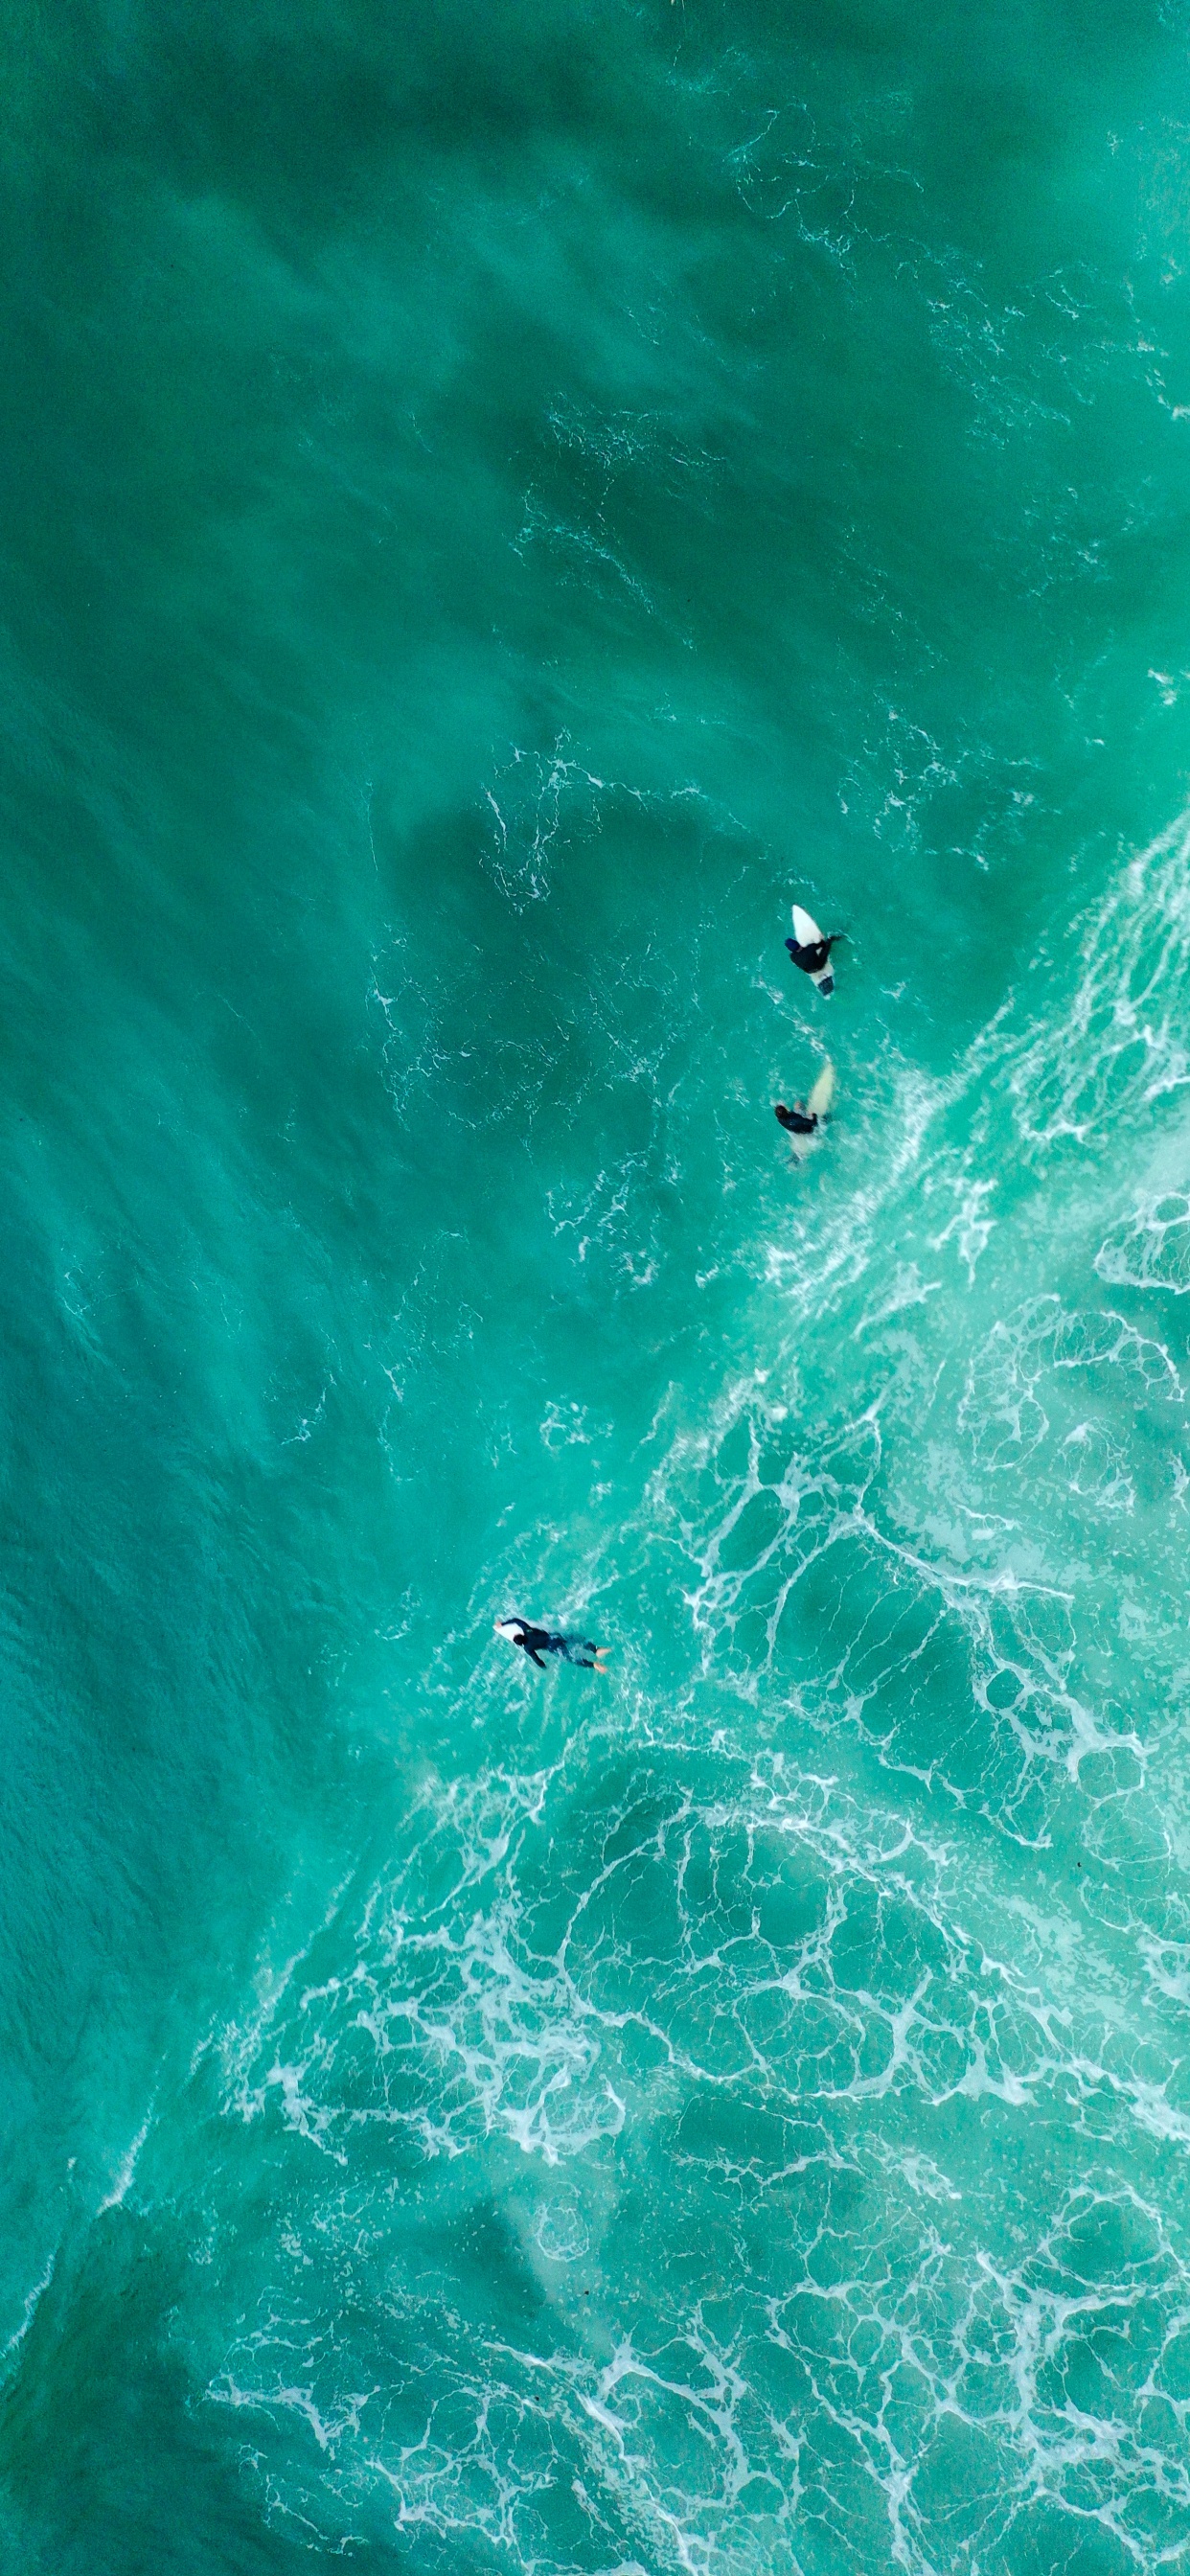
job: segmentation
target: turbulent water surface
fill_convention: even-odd
[[[1190,18],[1180,0],[925,0],[401,0],[9,0],[0,156],[3,522],[3,1767],[0,1776],[0,2555],[16,2576],[274,2576],[330,2558],[428,2576],[1108,2576],[1190,2566],[1190,814]],[[530,1666],[491,1635],[506,1610],[609,1641],[609,1678]],[[826,1004],[785,958],[791,895],[851,935]],[[771,1112],[836,1062],[836,1121],[799,1175]]]

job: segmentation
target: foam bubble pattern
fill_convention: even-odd
[[[1190,960],[1190,832],[1183,817],[1147,849],[1129,860],[1108,893],[1079,926],[1079,972],[1066,1013],[1054,1012],[1010,1048],[1005,1069],[1018,1139],[1033,1150],[1061,1142],[1083,1142],[1113,1125],[1125,1144],[1146,1107],[1190,1085],[1190,1055],[1185,994]]]
[[[283,2468],[273,2505],[332,2539],[393,2525],[443,2549],[482,2536],[527,2570],[555,2545],[560,2492],[581,2533],[646,2566],[789,2568],[843,2563],[974,2564],[1029,2542],[1047,2504],[1113,2531],[1143,2564],[1147,2527],[1190,2531],[1184,2447],[1190,2282],[1161,2208],[1190,2127],[1162,2015],[1122,2017],[1110,1959],[1091,1922],[1064,1942],[1060,1911],[1020,1898],[1009,1956],[984,1946],[999,1899],[963,1850],[773,1754],[751,1767],[724,1758],[711,1800],[690,1799],[679,1753],[603,1779],[584,1862],[556,1886],[542,1850],[593,1786],[582,1759],[541,1783],[481,1782],[466,1814],[445,1790],[426,1806],[423,1863],[452,1846],[459,1874],[415,1951],[400,1934],[393,1889],[373,1889],[355,1914],[349,1975],[292,1984],[233,2103],[301,2141],[276,2239],[276,2287],[244,2321],[210,2386]],[[442,2251],[442,2229],[498,2254],[499,2288],[481,2317],[464,2315]],[[1074,2189],[1047,2180],[1053,2120],[1080,2128],[1094,2180]],[[304,2275],[323,2282],[331,2251],[334,2309],[310,2314]],[[684,2242],[683,2204],[698,2239],[658,2276],[654,2246]],[[578,2171],[581,2195],[546,2225],[562,2170]],[[934,2490],[965,2499],[932,2528]],[[635,2141],[626,2168],[608,2164],[625,2125]],[[556,2034],[543,2059],[540,2024],[548,2006]],[[320,1936],[343,1955],[343,1920]]]
[[[420,2567],[697,2571],[708,2576],[1176,2567],[1190,2554],[1190,2094],[1184,1577],[1186,1205],[1119,1167],[1118,1117],[1176,1117],[1186,1073],[1187,843],[1182,827],[1128,865],[1083,929],[1065,1030],[1000,1016],[947,1083],[931,1085],[888,1052],[873,1069],[872,1105],[832,1139],[834,1201],[772,1208],[716,1403],[692,1422],[677,1389],[656,1418],[613,1557],[594,1544],[583,1593],[622,1644],[616,1700],[584,1699],[536,1760],[428,1782],[382,1872],[363,1873],[193,2079],[229,2183],[255,2195],[251,2264],[228,2226],[201,2255],[219,2270],[224,2343],[196,2358],[213,2405],[237,2411],[264,2512],[319,2546],[395,2546]],[[566,1560],[546,1517],[514,1557],[548,1595]],[[258,2173],[272,2175],[272,2271],[260,2290]],[[572,1413],[554,1407],[537,1447],[582,1457]],[[473,1687],[483,1697],[535,1684],[505,1669]],[[476,1587],[475,1675],[490,1605]]]

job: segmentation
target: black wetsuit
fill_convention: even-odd
[[[544,1669],[543,1657],[547,1654],[558,1656],[585,1669],[594,1669],[594,1658],[599,1650],[592,1641],[547,1631],[518,1619],[518,1632],[510,1642],[522,1649],[539,1668]]]
[[[811,943],[800,945],[791,937],[786,938],[785,944],[795,964],[809,974],[817,974],[828,964],[831,948],[843,938],[846,934],[833,934]]]
[[[784,1129],[794,1134],[805,1135],[815,1132],[819,1124],[818,1114],[808,1114],[796,1108],[791,1110],[784,1104],[775,1104],[775,1115]]]

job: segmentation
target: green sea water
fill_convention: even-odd
[[[1124,2576],[1190,2566],[1190,15],[1179,0],[14,0],[2,11],[0,1037],[6,1185],[1,1269],[4,1766],[0,1775],[0,2565],[15,2576],[283,2576],[329,2559],[420,2576]],[[503,1611],[579,1628],[610,1645],[608,1678],[533,1670],[491,1635]],[[786,958],[793,895],[848,926],[824,1004]],[[824,1150],[795,1174],[771,1104],[839,1070]]]

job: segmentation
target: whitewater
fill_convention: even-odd
[[[5,1487],[0,1915],[0,2544],[13,2576],[271,2576],[325,2561],[490,2576],[1144,2576],[1190,2563],[1190,1646],[1190,744],[1190,62],[1181,7],[938,9],[562,0],[534,9],[92,0],[60,17],[13,6],[0,175],[6,237],[0,951],[6,1193],[0,1352]],[[510,1613],[607,1642],[608,1674],[531,1666],[491,1632]],[[786,956],[792,901],[846,934],[826,1001]],[[799,1168],[772,1113],[836,1067],[831,1127]]]

